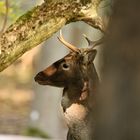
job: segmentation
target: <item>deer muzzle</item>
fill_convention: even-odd
[[[44,72],[42,72],[44,71],[40,72],[36,75],[34,79],[35,79],[36,82],[42,85],[47,85],[48,83],[48,79],[47,81],[46,76]]]
[[[52,65],[50,66],[44,70],[38,73],[35,77],[36,78],[34,78],[36,82],[42,85],[53,85],[54,84],[53,80],[55,79],[53,78],[52,78],[55,74],[57,70],[54,65]]]

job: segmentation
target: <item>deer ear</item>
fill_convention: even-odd
[[[96,54],[97,54],[97,50],[93,49],[95,50],[90,51],[88,54],[88,62],[91,63],[92,63],[95,58]]]

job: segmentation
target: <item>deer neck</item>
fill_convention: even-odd
[[[78,80],[75,80],[75,82],[70,82],[67,87],[64,88],[63,95],[61,102],[61,103],[63,110],[65,119],[69,128],[69,131],[71,131],[71,133],[75,135],[79,137],[77,138],[81,138],[81,137],[86,140],[87,139],[93,139],[88,137],[92,137],[92,128],[94,124],[95,123],[93,118],[94,114],[94,109],[95,101],[94,94],[96,91],[96,86],[95,82],[98,83],[98,77],[94,67],[94,65],[92,65],[87,67],[87,70],[82,72],[82,78]],[[82,136],[84,131],[85,133],[86,131],[86,135]],[[79,129],[79,128],[81,129],[79,133]],[[78,132],[78,133],[75,134],[75,132]],[[96,78],[96,80],[93,79]]]
[[[94,63],[93,65],[89,65],[87,69],[87,74],[89,86],[89,89],[91,93],[95,93],[97,89],[99,84],[99,80],[98,75],[95,68]]]
[[[83,75],[84,83],[86,82],[88,85],[88,90],[91,94],[91,95],[96,92],[97,88],[98,83],[99,85],[99,80],[98,75],[95,68],[94,64],[91,64],[84,66],[80,69],[84,70],[82,71]]]
[[[84,83],[83,79],[76,79],[74,80],[69,82],[69,84],[65,87],[64,88],[63,92],[63,96],[66,95],[68,96],[66,97],[70,98],[68,99],[74,102],[79,100],[77,99],[81,98],[80,97],[81,92],[84,85]]]
[[[76,102],[82,101],[86,99],[88,95],[92,96],[96,93],[97,85],[99,82],[98,76],[94,66],[94,64],[87,66],[85,70],[80,73],[82,73],[81,79],[74,79],[74,80],[69,82],[69,83],[65,88],[64,86],[63,96],[66,95],[67,95],[67,96],[71,101]],[[83,68],[81,68],[82,70],[83,70]]]

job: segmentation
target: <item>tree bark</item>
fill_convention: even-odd
[[[65,25],[72,22],[81,20],[86,22],[92,26],[103,31],[104,31],[104,29],[103,24],[101,19],[98,15],[97,12],[97,8],[99,4],[102,0],[78,0],[80,1],[74,0],[46,0],[39,6],[37,6],[30,11],[29,11],[22,16],[3,33],[0,37],[0,71],[4,70],[7,67],[11,64],[21,56],[27,51],[36,46],[50,37]]]
[[[108,35],[106,35],[106,39],[105,43],[103,47],[103,59],[104,64],[103,69],[102,85],[100,88],[101,90],[97,97],[98,101],[97,130],[97,140],[140,140],[140,13],[140,0],[114,0],[113,12],[111,20],[108,26]]]

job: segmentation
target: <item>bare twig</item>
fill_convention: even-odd
[[[7,22],[8,16],[9,7],[9,3],[8,0],[5,0],[5,8],[6,8],[4,20],[2,28],[0,32],[0,34],[4,32]]]

